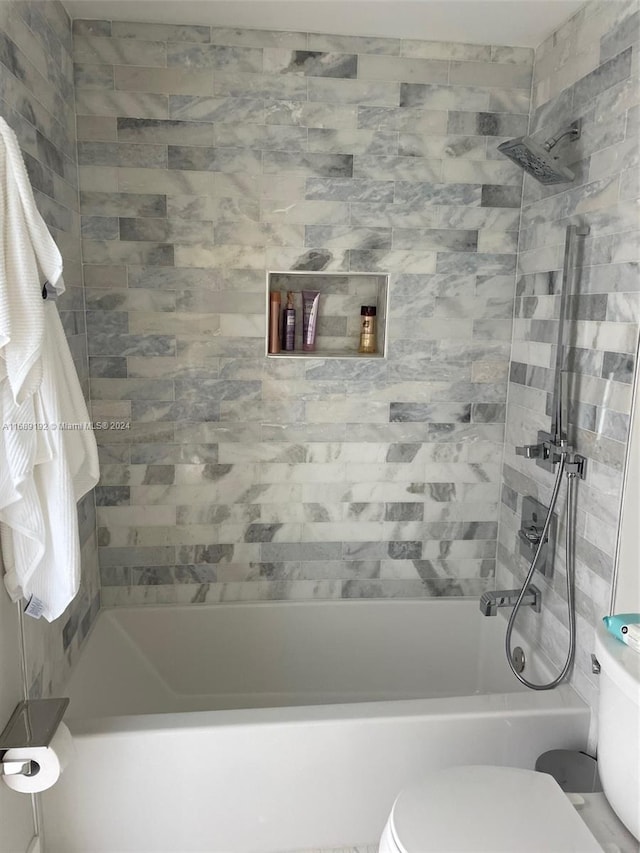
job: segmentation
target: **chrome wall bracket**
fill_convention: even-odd
[[[519,551],[521,555],[531,562],[538,548],[548,512],[548,508],[531,496],[524,496],[522,502],[522,526],[518,532],[519,542]],[[551,518],[546,540],[541,550],[537,565],[538,569],[543,576],[550,577],[553,569],[553,556],[555,549],[556,528],[557,520],[555,514]]]
[[[584,479],[586,475],[586,468],[587,458],[574,452],[573,447],[565,442],[558,442],[554,441],[552,434],[544,431],[539,431],[537,436],[538,442],[533,445],[516,446],[515,453],[528,459],[534,459],[537,465],[550,473],[554,473],[556,467],[563,455],[565,458],[565,469],[568,474]]]
[[[32,775],[39,770],[33,761],[5,761],[4,756],[7,750],[49,746],[53,737],[61,722],[70,700],[66,698],[55,698],[51,699],[29,700],[19,702],[6,726],[0,735],[0,776],[21,774]]]

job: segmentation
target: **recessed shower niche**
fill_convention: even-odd
[[[296,314],[295,345],[294,351],[269,352],[269,321],[265,343],[265,355],[275,358],[386,358],[388,299],[388,276],[383,274],[363,273],[339,273],[272,271],[267,274],[266,301],[267,318],[269,318],[271,293],[280,293],[280,332],[282,338],[282,315],[287,303],[287,294],[291,291]],[[303,351],[303,314],[302,291],[318,292],[319,296],[315,350]],[[376,306],[376,340],[375,351],[371,353],[359,353],[362,306]]]

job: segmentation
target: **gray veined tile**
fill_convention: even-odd
[[[291,151],[307,151],[307,129],[290,126],[274,126],[248,125],[244,127],[228,123],[219,125],[214,128],[214,147],[250,148],[266,150]]]
[[[161,143],[181,145],[205,146],[213,144],[213,129],[209,123],[200,122],[159,119],[149,119],[117,118],[117,133],[119,142],[156,143]]]
[[[123,143],[82,142],[78,144],[78,161],[80,165],[133,167],[163,169],[167,168],[167,150],[165,145],[143,145]]]
[[[347,130],[310,128],[308,132],[308,144],[310,152],[323,152],[357,154],[388,155],[394,155],[398,153],[398,141],[397,134],[393,132],[362,130]]]
[[[115,66],[115,87],[120,90],[137,92],[167,94],[185,94],[204,95],[213,94],[213,73],[209,71],[194,71],[188,68],[153,68],[149,69],[132,66]]]
[[[461,135],[443,136],[428,136],[422,133],[408,133],[400,132],[398,146],[398,153],[404,156],[425,157],[433,159],[454,158],[467,158],[475,160],[481,160],[485,157],[486,141],[482,136],[465,136]]]
[[[267,99],[296,99],[307,100],[307,78],[290,75],[263,74],[244,72],[227,72],[221,71],[214,74],[212,95],[219,97],[227,96],[240,97],[249,97]]]
[[[441,222],[438,208],[426,205],[419,199],[401,204],[382,202],[352,202],[351,207],[351,222],[354,227],[369,227],[424,228],[435,227]]]
[[[474,87],[452,86],[438,84],[408,83],[402,83],[400,89],[400,107],[419,107],[430,110],[488,110],[490,96],[488,90]]]
[[[114,89],[113,67],[109,65],[104,65],[80,63],[75,62],[74,65],[74,84],[77,89]]]
[[[143,244],[131,242],[115,241],[105,241],[86,239],[83,242],[83,256],[85,263],[94,264],[146,264],[156,266],[174,266],[174,250],[172,245],[152,243]]]
[[[167,210],[166,196],[157,194],[109,193],[86,191],[81,191],[80,196],[81,210],[88,215],[107,216],[159,217],[166,216]]]
[[[293,125],[311,128],[349,129],[355,129],[357,125],[357,106],[317,102],[309,102],[305,100],[274,100],[264,102],[266,124],[285,125]]]
[[[264,117],[264,103],[262,99],[249,97],[225,97],[227,98],[184,95],[173,95],[169,97],[168,106],[170,118],[186,121],[201,121],[239,125],[247,123],[253,123],[262,124]]]
[[[256,29],[212,27],[211,32],[211,44],[222,44],[269,48],[276,47],[291,49],[301,49],[307,46],[308,37],[306,33],[290,31],[262,30]]]
[[[262,170],[262,157],[260,152],[246,149],[218,148],[202,148],[190,146],[184,146],[168,145],[168,169],[173,170],[226,172],[231,173],[236,172],[254,174],[260,174]]]
[[[112,35],[111,26],[111,22],[106,20],[93,20],[75,19],[72,23],[72,31],[74,35],[79,37],[88,36],[110,37]]]
[[[124,241],[171,242],[183,244],[205,242],[213,240],[213,229],[211,223],[147,218],[142,219],[128,218],[124,217],[119,220],[120,239]]]
[[[447,120],[447,112],[443,109],[414,109],[407,107],[369,106],[357,106],[357,124],[358,128],[392,131],[409,131],[416,134],[442,134],[446,132]]]
[[[433,229],[395,228],[393,232],[393,244],[394,248],[408,249],[417,246],[424,249],[442,251],[473,252],[477,251],[478,237],[478,231],[460,231],[445,229]]]
[[[363,104],[399,106],[399,83],[353,80],[334,80],[318,78],[308,78],[308,101],[319,101],[342,104]]]
[[[399,57],[380,55],[363,55],[359,59],[358,77],[363,80],[393,81],[423,83],[448,83],[449,65],[447,60],[429,59],[418,57]]]
[[[210,27],[206,26],[140,23],[133,23],[122,21],[114,21],[112,25],[112,34],[114,38],[146,38],[166,42],[210,42]]]
[[[444,60],[491,60],[491,48],[487,45],[423,40],[403,39],[401,47],[401,55],[407,57]]]
[[[630,47],[617,55],[600,66],[577,82],[573,88],[573,101],[574,109],[580,109],[592,99],[614,85],[626,79],[629,75],[631,70],[632,48]]]
[[[600,61],[603,62],[614,57],[634,43],[640,41],[640,12],[636,11],[621,20],[600,39]]]
[[[382,54],[399,55],[401,41],[399,39],[353,36],[327,35],[319,33],[309,33],[308,46],[311,50],[334,51],[346,53],[369,54]]]
[[[609,352],[605,352],[602,365],[602,377],[605,379],[612,379],[619,382],[630,383],[633,381],[634,367],[634,359],[632,355]]]
[[[439,180],[442,172],[442,166],[440,160],[430,160],[422,158],[387,155],[376,156],[355,154],[353,165],[353,173],[355,178],[363,179],[405,181],[422,181]]]
[[[391,422],[409,422],[414,421],[434,423],[468,423],[471,419],[471,404],[456,403],[452,404],[422,404],[391,402],[389,418]]]
[[[90,238],[100,240],[113,240],[118,239],[118,221],[116,217],[88,216],[82,216],[81,220],[81,235],[86,238]]]
[[[395,201],[399,203],[416,202],[420,201],[428,205],[462,205],[479,206],[481,202],[481,186],[468,184],[448,184],[428,182],[418,182],[400,181],[396,184]]]
[[[145,41],[141,39],[122,39],[75,35],[73,43],[73,53],[75,62],[112,65],[138,65],[148,67],[153,66],[166,67],[166,46],[164,42],[154,41]]]
[[[354,54],[335,53],[305,50],[288,50],[280,48],[265,48],[264,55],[264,71],[269,73],[294,74],[309,77],[352,78],[357,77],[358,63],[358,57]]]
[[[492,89],[490,94],[489,109],[490,112],[518,114],[525,115],[529,115],[530,99],[529,91],[524,90],[502,89]]]
[[[314,153],[291,154],[287,152],[265,152],[263,156],[263,166],[265,174],[294,174],[312,177],[324,177],[328,178],[351,177],[353,173],[353,155]]]
[[[310,199],[363,202],[394,202],[394,182],[344,178],[320,178],[312,177],[307,179],[305,198]]]
[[[502,207],[519,208],[521,201],[521,190],[520,186],[493,185],[484,184],[482,187],[482,198],[481,205],[484,207]]]
[[[182,43],[167,45],[167,66],[199,70],[211,70],[231,72],[262,72],[263,52],[261,48],[225,45],[201,44],[190,44]]]
[[[391,249],[391,229],[385,228],[354,228],[350,225],[345,226],[333,225],[307,225],[305,229],[305,245],[312,247],[338,247],[350,249]]]
[[[466,62],[452,61],[450,66],[449,83],[457,84],[530,90],[532,75],[532,67],[528,65],[520,65],[512,63],[484,62]]]
[[[80,90],[76,92],[76,110],[78,115],[123,117],[122,116],[157,118],[164,118],[168,116],[168,96],[161,94],[150,94],[137,92]]]
[[[447,132],[451,134],[462,134],[484,136],[516,137],[526,135],[528,127],[528,116],[522,115],[510,115],[505,113],[477,112],[479,113],[450,111]]]

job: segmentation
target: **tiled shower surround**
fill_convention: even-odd
[[[79,377],[87,398],[89,387],[82,279],[75,126],[73,103],[72,42],[71,23],[60,3],[1,2],[0,7],[0,114],[17,134],[38,207],[57,242],[63,256],[66,292],[59,300],[58,306]],[[99,581],[96,548],[94,499],[91,492],[80,502],[79,511],[83,575],[80,593],[64,614],[52,624],[25,617],[25,642],[31,696],[57,694],[99,610]]]
[[[106,604],[277,598],[476,595],[494,584],[498,514],[522,172],[495,151],[498,143],[527,129],[533,52],[523,48],[96,21],[75,21],[74,48],[84,265],[93,419],[126,427],[101,431],[102,481],[96,491],[103,600]],[[265,289],[268,270],[389,274],[388,359],[283,359],[265,359]],[[344,316],[358,321],[360,301],[345,296]]]
[[[569,311],[573,319],[567,363],[572,399],[570,442],[588,459],[586,480],[577,484],[576,559],[577,663],[572,682],[593,705],[597,688],[591,670],[594,625],[608,612],[640,316],[638,208],[640,82],[638,78],[639,4],[635,3],[590,3],[535,52],[531,129],[536,139],[545,140],[574,119],[583,118],[582,139],[564,145],[565,156],[577,175],[575,183],[545,189],[529,178],[525,179],[509,397],[498,554],[498,583],[502,588],[523,580],[528,565],[518,554],[517,533],[522,496],[534,495],[548,505],[554,476],[514,453],[514,446],[535,443],[538,429],[548,429],[564,241],[566,224],[587,224],[591,229],[581,254]],[[554,574],[550,582],[536,576],[543,593],[543,614],[522,613],[518,621],[561,669],[568,649],[564,547],[566,494],[563,487],[558,509],[561,522],[556,550]]]

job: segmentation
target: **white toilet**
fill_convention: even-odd
[[[511,767],[479,766],[458,766],[428,774],[421,784],[404,790],[396,800],[381,839],[378,853],[549,853],[603,853],[600,847],[561,788],[550,775]],[[598,766],[604,792],[613,810],[637,839],[640,835],[640,655],[609,634],[603,626],[597,626],[596,655],[601,667],[600,684]]]

